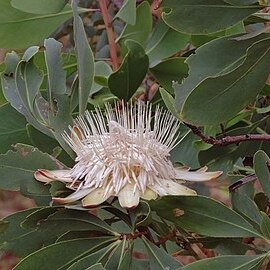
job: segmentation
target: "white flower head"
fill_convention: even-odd
[[[104,112],[96,106],[95,111],[86,111],[85,116],[79,116],[75,121],[74,126],[70,128],[70,135],[66,132],[63,136],[67,142],[77,155],[75,166],[68,170],[61,170],[49,171],[42,168],[35,173],[35,178],[43,183],[58,180],[66,183],[67,187],[75,191],[65,198],[52,198],[56,202],[65,204],[82,199],[83,206],[87,207],[99,205],[112,196],[117,196],[121,206],[127,208],[136,207],[139,203],[140,197],[147,200],[154,199],[159,196],[170,195],[196,195],[195,191],[184,186],[177,180],[196,181],[206,181],[217,177],[223,172],[206,172],[207,168],[203,168],[195,172],[190,172],[188,168],[175,168],[169,159],[171,151],[177,143],[180,122],[169,112],[157,107],[153,110],[150,104],[145,105],[139,102],[134,105],[121,103],[116,104],[115,109],[106,103]]]

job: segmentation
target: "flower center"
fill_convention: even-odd
[[[105,109],[105,117],[99,109],[94,113],[87,112],[85,116],[77,118],[75,122],[75,128],[71,128],[71,135],[65,134],[65,138],[77,155],[76,161],[77,163],[71,170],[71,177],[82,182],[80,185],[83,188],[102,187],[111,192],[112,190],[116,193],[120,191],[127,183],[134,183],[134,188],[144,192],[148,186],[151,186],[160,181],[159,179],[171,179],[175,177],[175,172],[172,164],[168,159],[170,151],[175,145],[179,123],[170,113],[162,113],[162,109],[157,108],[154,115],[152,114],[151,107],[138,104],[135,106],[125,107],[120,115],[120,110],[114,110],[109,107]]]

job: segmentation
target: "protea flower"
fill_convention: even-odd
[[[50,171],[42,169],[35,172],[35,179],[46,183],[56,180],[64,182],[69,189],[74,190],[72,194],[64,198],[53,198],[54,202],[65,204],[81,200],[84,207],[97,206],[112,196],[117,196],[121,206],[127,208],[137,207],[140,198],[148,200],[167,195],[196,195],[195,191],[183,185],[184,181],[204,181],[213,179],[219,176],[222,172],[206,172],[206,167],[191,173],[188,168],[184,167],[175,168],[169,159],[171,151],[178,142],[178,131],[180,123],[172,114],[158,107],[153,110],[150,104],[145,105],[141,103],[133,105],[126,105],[122,102],[113,108],[106,103],[104,114],[99,107],[93,112],[86,111],[85,116],[79,116],[75,121],[74,126],[70,128],[70,133],[63,134],[66,141],[77,155],[75,166],[68,170],[58,170]]]

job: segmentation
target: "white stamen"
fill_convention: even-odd
[[[180,178],[193,181],[205,181],[218,177],[222,172],[208,173],[204,171],[190,172],[186,169],[175,169],[169,158],[170,152],[178,142],[178,134],[180,123],[171,113],[157,106],[154,112],[151,104],[124,104],[116,103],[115,109],[109,104],[105,104],[104,112],[97,106],[94,112],[86,112],[84,116],[79,116],[75,121],[74,126],[70,128],[70,136],[66,131],[62,136],[77,155],[75,166],[66,172],[49,171],[43,170],[35,174],[36,179],[42,182],[49,182],[55,179],[67,183],[67,187],[75,190],[75,194],[64,199],[54,199],[61,203],[71,202],[88,194],[83,201],[84,207],[89,203],[94,204],[91,194],[96,198],[98,205],[110,196],[118,196],[120,204],[124,207],[135,207],[139,201],[139,197],[152,198],[169,194],[191,195],[196,193],[174,181]],[[148,195],[144,196],[146,191]]]
[[[137,103],[137,105],[125,105],[122,101],[121,105],[117,104],[115,109],[106,103],[104,117],[100,108],[96,107],[94,113],[85,112],[85,117],[78,117],[75,121],[75,125],[82,133],[84,138],[80,141],[78,135],[71,129],[71,137],[65,132],[63,136],[72,149],[76,152],[78,162],[71,171],[71,175],[77,180],[79,179],[84,183],[79,187],[100,187],[105,183],[111,186],[116,194],[127,182],[134,183],[134,190],[145,191],[148,185],[152,186],[156,181],[156,176],[164,178],[170,178],[174,173],[174,169],[172,164],[168,159],[169,153],[177,139],[176,134],[180,124],[175,117],[168,113],[157,107],[153,116],[152,106],[148,104]],[[106,188],[107,193],[111,188]],[[108,182],[108,177],[111,178]]]

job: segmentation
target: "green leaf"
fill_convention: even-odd
[[[10,149],[12,144],[21,143],[30,143],[27,133],[26,126],[27,123],[24,117],[19,114],[16,110],[11,107],[10,104],[8,104],[0,106],[0,116],[1,114],[0,123],[0,151],[1,153],[5,153],[8,149]]]
[[[124,238],[113,251],[110,255],[105,265],[103,266],[107,269],[112,269],[119,270],[123,261],[126,250],[126,239]],[[127,267],[126,269],[128,269]]]
[[[46,222],[48,222],[48,224],[55,224],[57,225],[53,225],[61,228],[62,231],[62,227],[66,228],[63,230],[67,231],[71,231],[90,230],[98,231],[111,235],[118,235],[107,223],[95,216],[87,212],[75,210],[67,209],[65,210],[61,210],[52,215],[46,220],[44,224],[44,228],[46,229]],[[40,220],[37,220],[36,223],[39,223]],[[37,217],[39,218],[39,214]]]
[[[87,238],[94,233],[99,232],[108,232],[104,226],[104,224],[108,227],[109,226],[96,217],[88,213],[80,211],[60,209],[57,207],[47,207],[45,208],[35,208],[30,210],[19,212],[5,218],[5,219],[0,222],[5,225],[8,223],[8,227],[0,237],[1,248],[7,250],[14,252],[20,256],[25,256],[45,246],[53,244],[57,239],[57,242],[61,242],[65,239],[67,235],[73,233],[73,237],[70,239]],[[106,245],[117,240],[111,236],[98,237],[98,241],[103,245],[106,244]],[[66,217],[62,217],[64,213]],[[80,232],[82,236],[78,235]]]
[[[114,95],[112,93],[109,89],[104,87],[97,93],[96,93],[89,98],[89,103],[95,106],[98,106],[103,107],[104,105],[104,103],[108,103],[112,102],[118,98]]]
[[[270,198],[270,174],[268,165],[270,160],[267,154],[261,150],[260,150],[255,154],[254,159],[254,167],[256,175],[258,178],[263,189],[269,200]]]
[[[121,259],[121,264],[119,266],[118,270],[134,269],[132,267],[134,259],[133,258],[133,249],[134,243],[133,241],[129,241],[128,245],[125,250],[123,256],[122,261]]]
[[[261,213],[262,215],[261,230],[264,236],[269,240],[270,240],[270,219],[268,215],[266,213],[262,212]]]
[[[238,34],[242,34],[246,33],[245,25],[244,24],[242,20],[241,22],[240,22],[229,28],[228,28],[223,32],[225,32],[224,35],[226,36]]]
[[[61,52],[61,48],[64,46],[61,43],[52,38],[49,39],[45,39],[44,44],[45,50],[44,55],[45,53],[45,58],[47,70],[48,82],[48,98],[50,105],[51,111],[53,112],[54,111],[53,104],[53,99],[55,95],[60,94],[58,95],[65,94],[66,90],[66,75],[64,70],[63,69],[62,65],[62,61],[60,57]]]
[[[29,124],[26,125],[26,130],[30,143],[28,143],[39,149],[40,151],[50,153],[48,154],[52,154],[54,149],[58,146],[58,144],[56,140],[42,133]]]
[[[43,80],[43,74],[36,66],[33,62],[33,56],[38,52],[38,48],[35,46],[27,49],[22,59],[18,64],[15,75],[15,81],[17,88],[18,93],[22,101],[24,106],[32,115],[36,114],[34,109],[35,105],[36,98],[39,92],[40,87]]]
[[[48,189],[49,187],[42,184],[36,181],[33,176],[34,172],[38,169],[45,168],[49,170],[58,169],[64,168],[62,164],[51,156],[45,153],[40,152],[38,149],[31,146],[20,144],[15,144],[15,151],[9,151],[5,154],[0,155],[0,172],[1,176],[0,183],[0,188],[5,190],[16,191],[20,190],[22,188],[26,188],[30,193],[37,194],[49,195]]]
[[[261,214],[257,206],[254,201],[249,198],[246,194],[241,194],[241,193],[237,191],[231,193],[232,195],[232,199],[233,209],[239,213],[241,215],[242,215],[250,221],[251,223],[254,222],[259,225],[260,223],[261,225],[262,218]]]
[[[72,192],[66,187],[65,183],[58,181],[54,181],[50,182],[50,193],[52,197],[61,197],[70,195]]]
[[[106,270],[102,265],[101,263],[96,263],[98,264],[93,265],[86,269],[87,270]]]
[[[210,77],[218,77],[224,74],[226,74],[232,71],[236,68],[243,63],[247,53],[247,49],[254,43],[265,38],[266,38],[265,34],[261,36],[239,42],[235,40],[225,37],[214,40],[197,49],[195,54],[189,56],[186,61],[189,67],[189,75],[182,83],[176,84],[173,86],[175,90],[176,98],[176,103],[180,110],[181,110],[185,100],[190,93],[203,81]]]
[[[0,234],[4,232],[8,229],[9,225],[9,223],[10,222],[6,221],[1,220],[0,223]]]
[[[245,27],[243,21],[241,21],[231,27],[225,29],[217,32],[205,35],[192,35],[191,38],[192,44],[196,47],[202,46],[204,44],[210,41],[219,37],[233,35],[238,34],[242,34],[246,33]]]
[[[48,112],[48,125],[53,129],[51,129],[56,139],[71,157],[75,156],[73,152],[67,144],[62,135],[65,130],[67,130],[69,125],[72,125],[73,121],[71,114],[69,97],[65,95],[66,91],[66,73],[63,68],[63,65],[61,57],[61,52],[62,44],[57,41],[53,39],[48,39],[44,41],[45,53],[45,60],[47,69],[48,85],[48,91],[47,89],[50,110]]]
[[[154,30],[148,40],[146,46],[146,54],[148,55],[151,67],[155,66],[159,62],[164,59],[171,56],[185,47],[188,42],[190,38],[189,36],[178,32],[166,25],[162,19],[157,23],[157,24]]]
[[[155,66],[151,68],[150,69],[151,73],[153,74],[156,79],[161,85],[164,88],[170,93],[174,93],[173,86],[174,83],[181,83],[184,78],[187,77],[188,73],[188,67],[185,63],[185,58],[180,58],[176,57],[174,58],[168,59],[161,62]]]
[[[105,211],[110,213],[114,216],[119,218],[119,219],[123,221],[131,227],[131,223],[130,216],[124,212],[122,210],[124,209],[120,209],[114,206],[110,205],[106,205],[101,208],[103,209],[100,209],[100,213],[102,213],[102,211]],[[106,217],[106,212],[105,215]]]
[[[255,194],[254,200],[256,204],[260,210],[261,211],[266,212],[268,205],[268,200],[269,200],[267,196],[262,192],[258,192],[260,193]]]
[[[258,0],[225,0],[223,1],[233,5],[248,5],[256,3],[258,3]]]
[[[158,247],[154,244],[144,237],[142,239],[147,249],[149,257],[150,263],[150,269],[160,270],[169,269],[175,270],[180,268],[181,264],[181,263],[177,261],[161,248]]]
[[[270,106],[266,106],[268,107],[256,108],[256,112],[259,114],[264,114],[269,112],[270,110]]]
[[[242,255],[236,256],[238,255],[232,256],[221,256],[208,259],[204,259],[190,264],[180,269],[183,270],[235,270],[257,270],[261,269],[260,267],[263,262],[265,258],[265,255],[253,256],[246,256]]]
[[[93,53],[91,49],[85,32],[82,20],[79,16],[77,8],[77,1],[73,0],[72,4],[74,19],[74,37],[76,53],[78,61],[78,65],[79,87],[79,94],[78,92],[79,100],[79,114],[83,114],[86,108],[89,95],[91,94],[91,88],[93,83],[94,77],[94,58]]]
[[[60,25],[67,20],[72,17],[72,11],[70,6],[65,7],[61,12],[53,14],[46,14],[40,15],[28,13],[19,10],[12,7],[10,1],[0,0],[1,11],[0,18],[0,48],[25,48],[31,45],[35,44],[39,44],[43,39],[47,37]],[[21,5],[25,5],[25,1],[16,1],[21,3]],[[32,2],[38,2],[37,0]],[[47,0],[42,2],[48,2]],[[58,0],[53,2],[59,2]]]
[[[95,62],[95,74],[94,78],[95,80],[92,86],[91,93],[92,95],[98,92],[105,86],[107,87],[108,82],[107,82],[109,77],[112,72],[112,70],[111,68],[106,62],[102,61],[97,61],[99,62]],[[104,82],[105,80],[105,85],[100,83],[102,79]]]
[[[119,18],[126,22],[126,23],[130,25],[134,25],[136,22],[136,0],[125,0],[121,8],[117,13],[115,16],[115,18]]]
[[[93,250],[106,243],[103,238],[93,238],[91,239],[78,239],[67,241],[59,242],[41,249],[31,254],[20,262],[14,269],[15,270],[35,269],[46,270],[50,269],[54,270],[59,269],[67,269],[70,265],[86,255],[93,253]]]
[[[108,85],[112,93],[121,99],[127,101],[130,99],[141,84],[146,74],[148,69],[149,61],[147,56],[144,51],[144,50],[140,44],[132,40],[128,40],[124,43],[128,49],[128,52],[123,61],[119,69],[115,72],[111,74],[108,81]]]
[[[178,162],[188,166],[195,169],[196,168],[200,167],[200,164],[198,158],[199,151],[193,147],[193,142],[197,140],[198,138],[197,136],[192,133],[190,129],[183,125],[180,126],[180,130],[179,132],[181,136],[179,139],[180,141],[181,139],[181,143],[177,144],[175,148],[171,151],[171,159],[174,163]]]
[[[161,88],[159,88],[160,93],[163,100],[165,104],[168,109],[173,115],[177,117],[177,112],[174,106],[174,99],[165,89]]]
[[[93,265],[93,263],[97,263],[101,261],[106,260],[114,248],[122,242],[118,241],[115,241],[115,242],[110,244],[103,248],[89,254],[90,255],[85,256],[79,260],[78,260],[71,265],[68,269],[69,270],[73,270],[88,269],[89,266]]]
[[[28,103],[29,105],[29,101],[24,95],[22,100],[19,91],[18,85],[15,79],[17,73],[17,66],[19,63],[23,64],[23,61],[20,62],[18,55],[14,52],[11,53],[7,54],[5,64],[6,62],[6,70],[1,76],[2,83],[3,87],[3,91],[6,98],[10,103],[12,107],[16,109],[19,113],[23,114],[29,123],[30,123],[39,130],[49,136],[52,136],[51,132],[40,122],[37,120],[29,110]],[[28,88],[25,83],[25,76],[21,77],[23,78],[19,78],[19,87],[22,87],[21,91],[26,92]],[[40,73],[36,68],[33,63],[27,62],[25,62],[24,67],[28,63],[28,65],[32,65],[32,69],[34,70],[38,77],[40,77]],[[29,54],[30,50],[26,50],[24,58],[29,58]],[[38,101],[45,107],[46,102],[42,99]],[[34,93],[32,93],[31,99],[37,100],[33,97]],[[34,74],[30,74],[32,79]],[[46,117],[44,112],[42,116]],[[33,80],[36,81],[36,78]]]
[[[248,244],[243,243],[243,239],[241,238],[231,238],[233,239],[227,238],[218,238],[207,237],[203,238],[200,238],[200,242],[202,243],[205,248],[214,249],[220,255],[245,255],[247,251],[251,248]]]
[[[231,5],[221,0],[162,0],[162,5],[165,11],[162,16],[165,22],[171,27],[180,32],[194,34],[204,34],[216,32],[230,27],[243,20],[252,14],[259,10],[264,8],[258,5],[248,6],[235,5]]]
[[[179,98],[180,92],[176,98],[177,109],[181,109],[180,118],[184,121],[197,125],[217,125],[230,119],[254,99],[263,87],[270,71],[268,63],[270,60],[270,40],[269,38],[255,43],[247,49],[247,52],[244,61],[240,58],[236,64],[232,63],[234,68],[232,71],[232,66],[229,66],[229,71],[223,69],[217,73],[218,69],[215,72],[217,76],[210,76],[203,80],[197,85],[193,89],[187,88],[184,90],[190,93],[184,101],[182,109],[179,106],[183,100],[183,96]],[[246,89],[240,96],[239,94],[240,89]],[[212,50],[212,58],[215,56]],[[207,106],[207,113],[205,113],[205,109]],[[182,87],[188,86],[185,83]]]
[[[18,238],[18,239],[11,240],[4,243],[1,247],[1,249],[7,251],[11,252],[16,256],[21,258],[25,257],[48,244],[49,241],[47,236],[45,235],[41,235],[35,232],[36,231],[33,231],[26,233]]]
[[[21,211],[6,217],[0,223],[8,223],[8,227],[0,236],[0,244],[2,250],[10,251],[20,257],[24,257],[31,253],[32,253],[49,244],[51,244],[56,240],[58,231],[55,230],[55,228],[47,231],[40,232],[35,229],[37,228],[26,228],[22,225],[29,215],[35,212],[40,210],[40,208],[32,208],[32,209]]]
[[[146,226],[150,224],[152,220],[152,215],[150,207],[148,203],[144,201],[141,201],[138,206],[130,211],[130,216],[132,224],[133,229],[135,230],[136,227],[141,226]]]
[[[3,93],[3,90],[0,83],[0,105],[4,105],[4,104],[8,103]]]
[[[196,47],[199,47],[206,43],[219,37],[226,36],[234,35],[239,34],[245,34],[246,32],[245,26],[242,20],[236,24],[224,30],[210,34],[206,35],[193,35],[191,36],[191,40],[192,44]]]
[[[0,243],[1,245],[6,242],[11,241],[19,237],[24,234],[28,233],[30,231],[20,226],[21,223],[25,220],[28,215],[34,212],[40,208],[31,208],[33,209],[22,210],[24,211],[19,211],[14,214],[8,216],[1,220],[1,227],[4,222],[5,226],[5,230],[2,232],[1,230],[0,237]]]
[[[249,236],[262,237],[259,232],[254,229],[250,223],[249,223],[237,213],[224,205],[212,199],[201,196],[167,196],[157,201],[153,201],[150,205],[153,210],[157,212],[158,215],[173,222],[182,228],[204,235],[215,237],[247,237]]]
[[[56,102],[57,106],[57,112],[54,114],[50,114],[50,122],[49,124],[52,130],[54,136],[64,150],[68,153],[71,158],[74,158],[74,153],[62,135],[68,128],[70,126],[73,124],[73,119],[71,115],[70,105],[70,101],[68,96],[66,95],[58,95],[54,97],[54,101]]]
[[[77,71],[77,59],[75,54],[69,53],[61,53],[59,63],[56,64],[58,65],[62,64],[61,65],[65,72],[67,77],[68,77]],[[47,66],[46,62],[45,55],[44,51],[40,51],[35,55],[34,59],[34,62],[41,71],[42,69],[42,71],[44,75],[44,80],[42,85],[42,89],[43,89],[47,88],[47,84],[48,84],[47,80],[48,75]],[[58,58],[59,58],[59,56],[55,56]],[[56,49],[55,52],[57,51]]]
[[[46,222],[46,220],[49,216],[54,214],[58,211],[61,211],[57,208],[59,207],[53,207],[47,206],[49,207],[39,208],[37,209],[28,215],[26,217],[20,224],[22,228],[27,229],[35,229],[39,226],[41,225],[42,227],[42,222]]]
[[[143,1],[137,8],[136,13],[136,24],[134,25],[126,25],[118,39],[120,44],[122,48],[122,54],[125,55],[126,51],[124,45],[126,40],[130,39],[136,41],[140,44],[143,45],[147,39],[152,29],[152,17],[149,3],[147,1]]]
[[[37,54],[39,50],[39,46],[32,46],[28,48],[27,48],[24,53],[22,57],[22,61],[27,62],[28,62]]]
[[[61,11],[65,6],[67,4],[68,0],[56,0],[58,1],[52,0],[26,0],[22,1],[18,0],[11,0],[11,4],[13,7],[17,9],[28,13],[41,14],[57,13]]]

